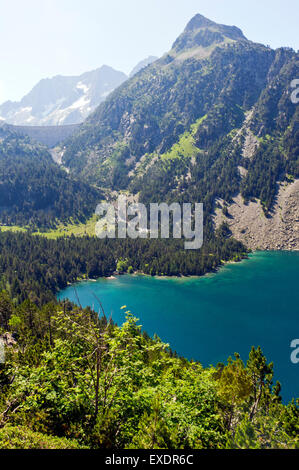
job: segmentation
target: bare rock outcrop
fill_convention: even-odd
[[[239,195],[233,199],[233,203],[228,208],[228,216],[225,216],[220,208],[216,209],[214,217],[215,226],[218,227],[223,221],[227,222],[234,237],[239,240],[245,243],[247,247],[254,250],[258,249],[267,250],[299,250],[299,180],[295,180],[292,184],[281,183],[273,210],[270,216],[266,217],[263,211],[260,201],[251,202],[245,204],[241,195]],[[218,204],[223,205],[223,201],[217,200]]]

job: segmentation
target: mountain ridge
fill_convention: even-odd
[[[298,108],[291,101],[291,83],[299,69],[299,54],[289,48],[273,49],[246,39],[241,31],[235,27],[216,26],[202,17],[195,17],[187,26],[180,38],[191,31],[195,35],[213,28],[236,37],[217,40],[206,46],[191,43],[177,53],[173,49],[120,86],[89,117],[79,130],[65,143],[63,161],[70,171],[87,181],[116,191],[123,190],[130,191],[143,202],[204,202],[207,234],[213,233],[212,216],[220,198],[228,205],[236,194],[240,194],[246,203],[253,198],[259,199],[266,217],[270,217],[277,192],[277,182],[299,177],[298,144]],[[206,54],[199,54],[197,49],[204,50]]]
[[[46,78],[39,81],[27,95],[26,95],[18,102],[7,101],[0,106],[0,115],[1,119],[10,124],[19,125],[58,125],[77,124],[82,122],[109,94],[113,90],[127,79],[127,76],[122,72],[117,71],[106,65],[104,65],[99,68],[82,74],[78,76],[67,76],[57,75],[51,78]]]
[[[229,211],[237,196],[246,204],[257,200],[265,217],[272,217],[279,186],[283,183],[287,184],[299,178],[299,108],[291,102],[291,83],[299,69],[299,54],[289,48],[272,49],[266,46],[247,40],[237,27],[227,27],[230,33],[239,38],[212,43],[206,47],[196,45],[194,55],[194,44],[190,43],[190,48],[176,54],[171,51],[144,68],[113,91],[69,138],[56,149],[58,163],[68,170],[71,177],[103,189],[108,200],[124,190],[146,204],[153,202],[203,202],[205,210],[205,237],[209,240],[215,240],[214,216],[218,208],[226,215],[223,219],[229,231]],[[215,29],[228,31],[224,25],[217,25],[202,17],[196,17],[187,26],[184,31],[195,33]],[[198,49],[204,50],[205,54],[198,54]]]
[[[148,56],[148,57],[140,61],[132,70],[129,75],[129,78],[131,78],[136,74],[141,71],[141,70],[154,62],[159,59],[157,56]]]
[[[111,92],[129,78],[133,76],[159,58],[155,56],[149,56],[137,63],[128,76],[124,73],[116,70],[105,64],[98,68],[84,73],[78,76],[74,75],[66,76],[59,74],[49,78],[43,78],[19,101],[13,101],[9,100],[0,104],[0,122],[17,126],[64,126],[81,124]],[[31,137],[31,130],[28,131]]]

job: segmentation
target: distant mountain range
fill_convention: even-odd
[[[18,102],[7,101],[0,106],[0,120],[10,124],[25,126],[51,126],[77,124],[83,122],[91,112],[95,110],[98,105],[105,100],[110,93],[129,78],[125,73],[116,70],[104,64],[103,66],[95,70],[84,73],[79,76],[63,76],[59,75],[52,78],[43,79],[25,96]],[[130,74],[131,77],[152,62],[158,58],[151,56],[136,65]]]
[[[14,183],[10,190],[15,222],[19,216],[20,203],[12,197],[20,179],[24,187],[24,200],[31,207],[29,187],[23,177],[21,160],[30,166],[34,160],[28,160],[28,143],[24,135],[49,147],[54,161],[68,172],[69,181],[80,181],[88,187],[100,188],[108,199],[124,190],[143,203],[162,202],[204,202],[206,253],[215,253],[225,237],[232,235],[251,249],[299,249],[299,107],[291,101],[292,81],[298,76],[299,54],[289,48],[282,47],[275,50],[247,39],[239,28],[216,23],[196,14],[173,44],[170,51],[157,60],[146,59],[133,70],[131,78],[118,76],[121,84],[104,99],[109,87],[99,87],[102,101],[80,126],[47,127],[29,126],[0,126],[3,133],[10,133],[2,143],[3,182],[6,178],[13,158],[12,146],[20,161],[19,170],[12,175]],[[68,89],[77,90],[73,102],[85,103],[91,92],[90,80],[81,77],[72,82]],[[52,81],[53,95],[45,88],[44,103],[57,100],[58,89]],[[80,199],[76,210],[85,216],[86,208]],[[44,193],[49,182],[43,177],[39,190]],[[31,219],[36,217],[34,209],[26,212]],[[32,97],[30,106],[41,106],[41,97],[35,105]],[[63,124],[71,121],[64,118],[53,122]],[[78,105],[76,117],[82,120],[84,113],[80,114]],[[71,195],[70,189],[63,186],[64,194]],[[58,105],[53,113],[58,115],[61,111]],[[34,156],[39,159],[40,151],[38,147]],[[110,77],[119,73],[109,69]],[[92,106],[86,105],[85,112],[89,113]],[[71,100],[65,110],[74,107]],[[70,205],[69,216],[75,213]],[[38,124],[50,123],[45,119]],[[6,190],[3,185],[2,192],[5,197]],[[6,219],[11,215],[7,209]]]

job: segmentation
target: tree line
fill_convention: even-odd
[[[184,240],[139,239],[135,240],[127,239],[106,239],[102,240],[95,237],[61,237],[54,240],[28,233],[14,232],[0,232],[0,286],[10,291],[12,297],[18,302],[22,301],[29,297],[40,305],[53,298],[58,290],[65,288],[69,284],[85,278],[98,278],[104,276],[109,276],[116,271],[120,260],[126,259],[126,268],[120,271],[132,272],[137,271],[152,275],[202,275],[207,272],[215,270],[225,261],[233,259],[237,261],[247,256],[245,248],[241,243],[230,238],[228,229],[224,224],[216,233],[214,237],[206,240],[201,250],[184,250]]]

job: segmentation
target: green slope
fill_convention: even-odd
[[[288,174],[298,177],[298,111],[290,99],[291,90],[290,85],[299,68],[298,54],[288,48],[274,50],[247,40],[238,28],[216,24],[197,14],[189,23],[182,34],[175,42],[170,52],[119,87],[90,117],[75,135],[67,143],[63,161],[73,174],[79,175],[87,181],[117,190],[128,189],[140,191],[146,202],[152,196],[170,199],[180,199],[183,194],[192,201],[208,199],[208,213],[212,211],[215,198],[222,197],[227,200],[237,191],[242,191],[245,198],[258,197],[262,199],[266,210],[271,207],[276,189],[276,181]],[[243,183],[237,170],[243,155],[244,136],[242,132],[249,111],[253,115],[246,125],[263,143],[262,151],[258,151],[252,160],[241,162],[248,170],[247,180]],[[153,188],[143,186],[136,181],[147,176]],[[259,180],[267,182],[264,192]],[[184,187],[178,186],[178,178],[184,181]],[[165,160],[172,160],[166,164],[161,164]]]
[[[70,176],[53,161],[46,148],[33,142],[27,137],[19,136],[6,127],[0,127],[0,224],[9,226],[14,225],[22,226],[55,228],[59,223],[78,222],[84,223],[94,212],[97,202],[103,198],[100,191],[81,181],[76,180]]]

